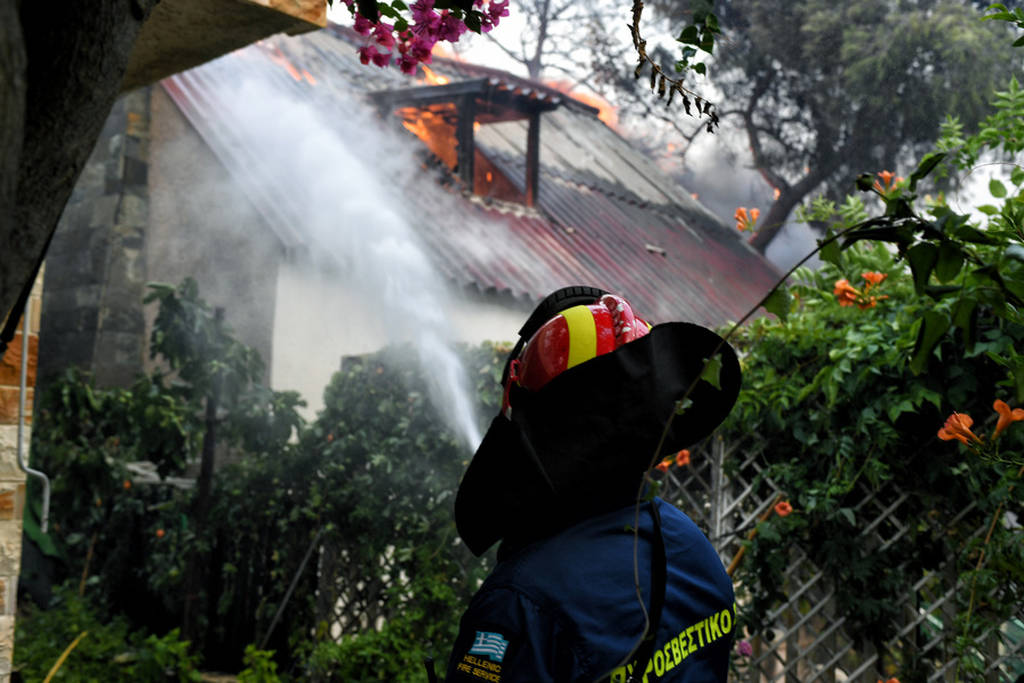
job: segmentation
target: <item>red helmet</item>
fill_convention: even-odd
[[[536,329],[521,348],[514,351],[506,372],[502,409],[504,416],[510,417],[509,393],[512,383],[531,391],[537,391],[563,372],[598,356],[615,350],[623,345],[646,335],[652,327],[647,322],[635,315],[630,304],[619,296],[592,289],[591,303],[578,303],[579,296],[562,302],[569,305],[563,309],[553,305],[545,314],[550,315],[552,310],[557,311]],[[539,320],[528,321],[521,334],[525,335]],[[543,303],[538,312],[544,309]]]

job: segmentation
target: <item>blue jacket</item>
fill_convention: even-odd
[[[624,681],[627,672],[622,660],[633,650],[644,631],[644,620],[634,585],[633,505],[588,519],[553,536],[534,543],[500,560],[463,615],[447,673],[446,683],[491,681],[503,683],[594,683],[601,680]],[[710,542],[689,518],[673,506],[658,499],[667,559],[666,598],[654,651],[643,682],[726,682],[729,656],[735,633],[735,608],[732,584]],[[650,599],[652,518],[647,506],[640,506],[639,580],[648,608]]]

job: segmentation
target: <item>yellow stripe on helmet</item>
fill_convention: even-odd
[[[569,334],[569,352],[566,370],[595,357],[597,340],[596,325],[591,311],[587,305],[578,305],[561,312],[566,321]]]

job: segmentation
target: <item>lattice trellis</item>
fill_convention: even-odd
[[[387,619],[402,608],[401,588],[408,583],[395,560],[393,551],[385,553],[378,558],[379,570],[369,577],[364,561],[351,561],[346,550],[338,548],[336,544],[328,542],[321,546],[318,566],[317,621],[329,624],[331,637],[337,640],[346,635],[356,635],[371,629],[379,630]]]
[[[838,611],[834,588],[801,548],[793,547],[786,572],[786,600],[764,619],[771,627],[771,633],[750,639],[754,655],[742,661],[741,680],[791,683],[883,680],[889,678],[880,670],[883,661],[924,660],[929,668],[927,681],[955,681],[958,664],[950,643],[955,638],[956,596],[970,590],[959,583],[950,557],[936,571],[927,571],[908,589],[898,605],[902,621],[896,635],[878,651],[867,645],[858,649],[844,628],[845,619]],[[745,533],[774,502],[780,488],[767,478],[755,487],[755,479],[763,472],[761,457],[766,444],[753,435],[732,444],[714,438],[693,453],[690,466],[669,469],[660,495],[683,509],[709,536],[726,565],[737,555]],[[854,511],[864,534],[879,549],[887,548],[907,534],[912,524],[936,522],[918,519],[902,508],[909,497],[888,484],[876,492],[862,486]],[[983,681],[1024,681],[1024,605],[1019,605],[1012,620],[978,640],[974,662],[984,668]],[[955,525],[973,511],[970,506],[948,525]],[[728,477],[722,465],[727,461],[738,464]],[[974,536],[985,535],[984,525],[976,530]],[[960,680],[968,680],[961,671]]]

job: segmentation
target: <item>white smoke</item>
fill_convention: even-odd
[[[367,320],[346,311],[314,310],[314,302],[278,301],[276,306],[310,306],[309,315],[344,316],[350,325],[382,329],[390,342],[413,341],[433,391],[432,402],[470,448],[475,448],[481,439],[465,373],[453,348],[447,287],[427,256],[414,227],[416,218],[404,195],[428,186],[438,195],[437,202],[450,199],[432,183],[416,182],[416,175],[424,173],[409,141],[384,128],[378,119],[352,96],[346,110],[333,112],[330,119],[323,118],[316,109],[282,89],[247,80],[231,92],[220,92],[234,125],[232,135],[238,143],[260,151],[262,164],[273,169],[273,178],[263,178],[264,192],[281,193],[276,184],[286,177],[288,189],[298,188],[299,194],[281,198],[289,204],[288,214],[300,221],[295,230],[305,236],[314,265],[326,272],[339,273],[344,286],[354,293]]]

